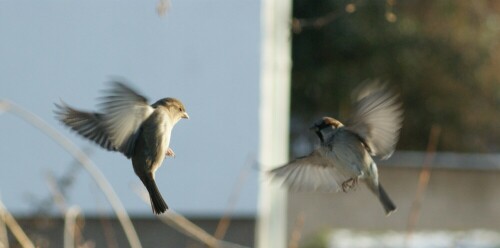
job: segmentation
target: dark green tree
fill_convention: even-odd
[[[435,124],[442,128],[438,150],[461,152],[500,152],[500,4],[495,1],[458,1],[454,0],[434,1],[429,0],[415,1],[384,1],[294,0],[292,50],[292,115],[291,119],[292,151],[302,154],[301,144],[314,139],[313,135],[307,133],[307,127],[318,118],[327,115],[337,117],[342,121],[349,116],[351,91],[366,79],[378,79],[385,81],[401,94],[405,112],[405,118],[398,150],[425,150],[431,126]]]

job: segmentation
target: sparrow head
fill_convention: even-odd
[[[320,139],[323,143],[325,139],[326,138],[333,133],[332,132],[328,132],[344,126],[341,122],[333,118],[329,117],[323,117],[322,119],[314,123],[312,127],[311,128],[317,135]]]
[[[182,118],[189,119],[189,116],[186,111],[184,106],[180,100],[173,98],[164,98],[159,100],[151,106],[154,108],[161,107],[165,107],[169,112],[175,120],[179,120]]]
[[[310,128],[316,132],[318,132],[326,128],[330,128],[333,129],[345,126],[341,123],[341,122],[333,118],[329,117],[323,117],[322,119],[314,123],[314,125]]]

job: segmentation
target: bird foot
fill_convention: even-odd
[[[168,148],[166,152],[166,156],[174,157],[175,159],[175,154],[173,150],[170,148]]]
[[[358,178],[351,178],[347,180],[342,183],[342,188],[343,192],[347,192],[349,190],[354,188],[355,187],[356,187],[358,180]]]

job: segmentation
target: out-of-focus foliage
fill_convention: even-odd
[[[306,237],[301,243],[303,243],[298,247],[303,248],[326,248],[330,247],[329,242],[329,241],[331,234],[328,230],[323,230],[318,232],[310,237]]]
[[[405,111],[405,118],[398,150],[425,150],[431,126],[438,123],[442,128],[438,150],[462,152],[500,152],[500,1],[433,0],[394,1],[294,0],[292,50],[293,61],[292,78],[292,151],[303,153],[300,144],[311,137],[306,128],[318,118],[325,115],[337,117],[342,121],[348,117],[351,104],[350,95],[353,89],[366,79],[380,79],[389,83],[401,95]]]

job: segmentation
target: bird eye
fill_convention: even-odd
[[[180,107],[179,106],[179,111],[182,112],[182,108]]]

